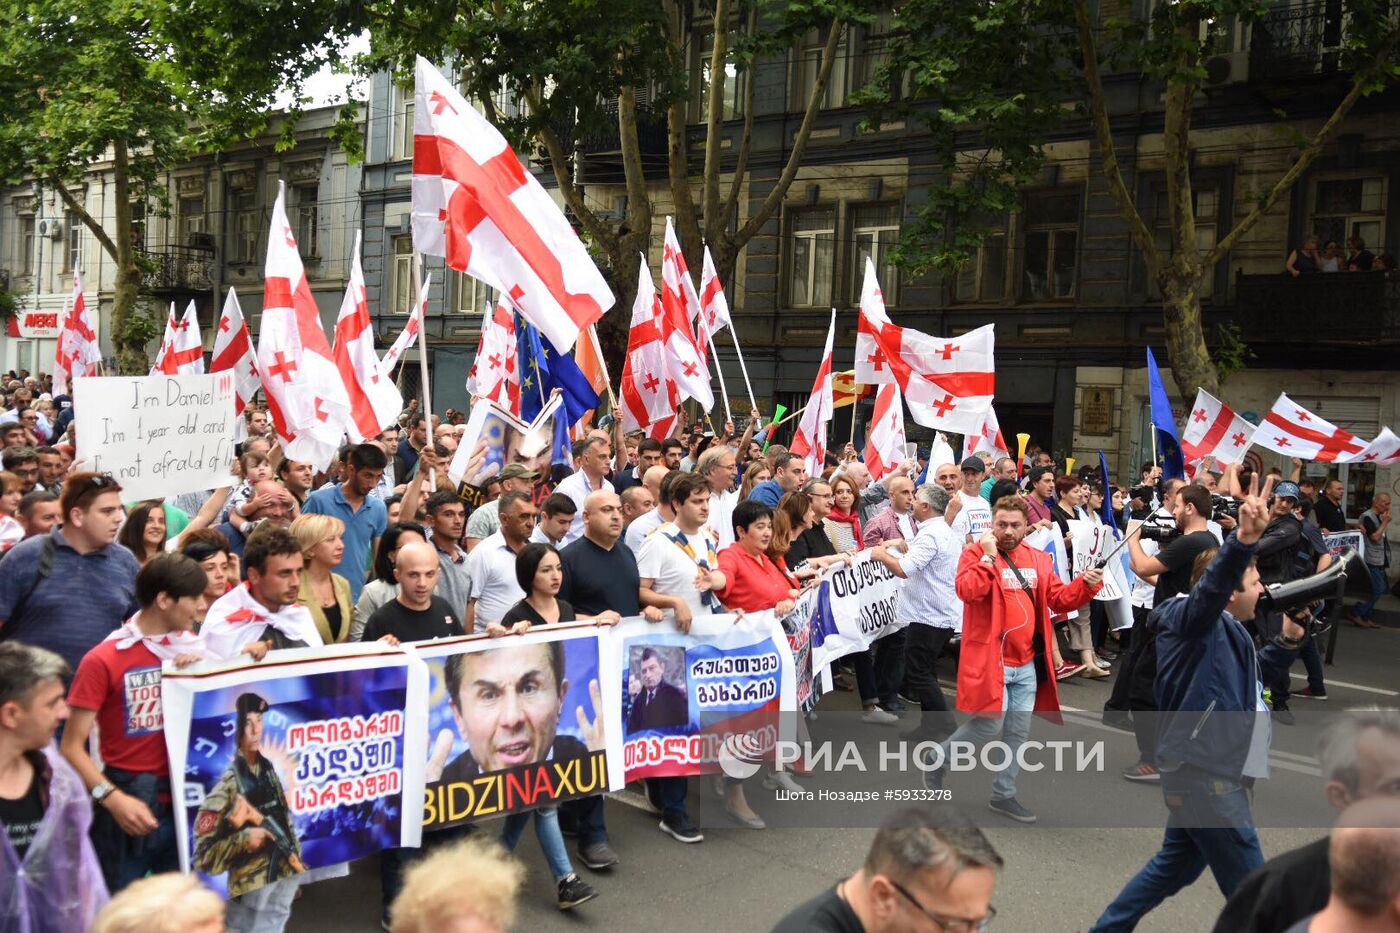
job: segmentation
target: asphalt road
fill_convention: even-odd
[[[735,828],[718,811],[704,781],[692,781],[692,809],[699,812],[707,839],[699,845],[682,845],[662,834],[632,787],[608,801],[608,824],[622,864],[606,874],[579,872],[598,888],[601,897],[566,915],[556,910],[548,869],[531,832],[517,850],[528,871],[518,930],[579,930],[764,931],[795,904],[815,895],[860,864],[881,811],[846,803],[782,803],[750,780],[749,802],[774,825],[762,832]],[[1097,718],[1112,681],[1082,682],[1077,679],[1064,685],[1061,704],[1069,711],[1062,729],[1036,722],[1031,738],[1105,741],[1104,772],[1021,775],[1019,798],[1042,818],[1036,826],[1022,827],[986,810],[987,780],[985,774],[954,775],[948,784],[955,802],[981,824],[1007,863],[996,894],[997,930],[1083,931],[1159,845],[1165,813],[1158,787],[1124,782],[1117,773],[1132,761],[1131,737],[1102,726]],[[1266,857],[1323,836],[1329,818],[1312,749],[1329,716],[1348,706],[1400,705],[1400,627],[1363,631],[1347,626],[1341,630],[1335,665],[1328,668],[1329,702],[1296,700],[1297,726],[1275,726],[1271,754],[1272,778],[1257,789],[1256,810]],[[290,931],[372,931],[379,927],[379,886],[376,860],[357,862],[350,877],[309,886],[295,907]],[[1143,931],[1208,931],[1224,900],[1208,874],[1159,908],[1138,927]],[[843,773],[801,779],[808,788],[919,787],[917,776]],[[818,722],[849,721],[854,704],[850,694],[835,694],[823,699]],[[786,828],[791,823],[822,828]]]

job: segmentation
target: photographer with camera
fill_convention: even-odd
[[[1298,550],[1304,545],[1303,523],[1295,514],[1300,496],[1299,486],[1289,480],[1278,483],[1269,502],[1269,522],[1256,548],[1256,557],[1260,578],[1265,585],[1290,582],[1298,576],[1296,568]],[[1276,720],[1285,725],[1292,725],[1295,719],[1288,707],[1290,692],[1286,669],[1280,677],[1263,681],[1271,696],[1271,705]],[[1260,641],[1279,635],[1284,621],[1282,612],[1261,612],[1253,621],[1253,632]]]

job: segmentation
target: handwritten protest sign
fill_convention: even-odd
[[[78,457],[92,470],[110,473],[121,484],[125,501],[158,498],[227,485],[233,450],[235,383],[232,371],[204,375],[156,375],[141,377],[81,377],[74,380],[74,399]]]

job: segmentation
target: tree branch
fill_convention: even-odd
[[[719,176],[720,144],[720,125],[722,120],[724,91],[727,77],[725,63],[727,56],[730,0],[716,0],[712,22],[713,44],[709,65],[709,79],[706,121],[707,132],[704,157],[702,209],[708,227],[710,217],[717,217],[720,211]]]
[[[689,177],[688,116],[689,99],[688,95],[672,97],[667,108],[668,156],[667,161],[668,179],[672,197],[675,226],[682,252],[698,260],[701,236]],[[684,54],[685,14],[679,3],[668,4],[673,13],[668,18],[667,58],[673,71],[684,74],[686,67]],[[687,92],[691,85],[686,82]],[[694,265],[699,268],[698,261]]]
[[[1394,29],[1365,69],[1357,74],[1349,91],[1328,119],[1299,154],[1298,158],[1265,196],[1205,257],[1204,266],[1208,269],[1225,257],[1239,239],[1257,224],[1306,171],[1341,125],[1350,111],[1365,93],[1365,88],[1373,81],[1400,41],[1400,29]]]
[[[569,162],[562,142],[552,128],[542,122],[538,133],[548,153],[552,170],[558,184],[561,195],[570,209],[579,219],[584,228],[606,251],[614,248],[615,233],[585,204],[582,194],[573,181]],[[542,105],[534,93],[526,93],[524,97],[532,112],[538,117],[542,112]]]
[[[733,217],[737,216],[737,206],[747,169],[747,165],[750,155],[754,121],[755,87],[756,83],[752,67],[746,71],[743,131],[731,184],[720,216],[714,218],[706,217],[706,241],[724,236]],[[752,31],[754,14],[751,10],[747,30]]]
[[[99,243],[114,261],[119,259],[117,246],[110,236],[66,187],[57,175],[49,175],[49,181],[54,187],[63,203],[73,212],[92,233]]]
[[[843,28],[843,21],[838,17],[832,20],[819,71],[812,89],[803,119],[795,137],[791,152],[777,183],[770,192],[757,212],[747,221],[734,238],[735,249],[742,248],[769,220],[781,204],[798,171],[809,138],[833,67]]]
[[[1119,207],[1120,215],[1128,226],[1130,234],[1141,250],[1147,263],[1149,275],[1154,278],[1161,261],[1154,239],[1140,215],[1122,177],[1111,132],[1087,0],[1074,0],[1075,19],[1078,27],[1085,79],[1087,85],[1092,122],[1103,162],[1101,173],[1108,182],[1111,195]]]

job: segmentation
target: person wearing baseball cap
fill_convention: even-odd
[[[1276,485],[1269,500],[1269,522],[1254,551],[1261,582],[1265,585],[1288,582],[1294,578],[1297,552],[1303,544],[1303,522],[1294,514],[1301,494],[1296,482],[1284,481]],[[1290,691],[1287,670],[1281,676],[1263,685],[1271,691],[1271,704],[1276,721],[1286,725],[1293,725],[1294,717],[1287,707]],[[1265,613],[1261,609],[1253,621],[1263,638],[1272,638],[1282,630],[1283,618],[1282,613]]]
[[[953,516],[950,524],[962,543],[975,543],[990,529],[992,521],[991,504],[981,497],[981,485],[987,466],[979,457],[969,456],[960,463],[961,486],[957,494],[962,503],[960,509],[949,511]]]
[[[468,518],[465,530],[466,549],[469,553],[477,544],[500,530],[499,511],[499,497],[509,492],[518,491],[533,496],[535,484],[539,479],[539,474],[520,463],[510,463],[499,473],[500,489],[497,499],[487,503],[472,511]]]

